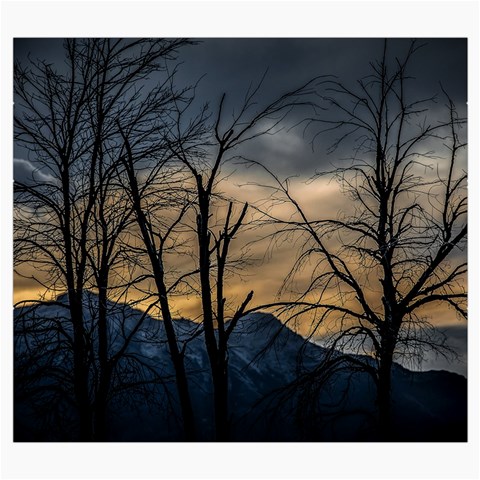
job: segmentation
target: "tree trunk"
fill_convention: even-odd
[[[393,350],[389,349],[382,354],[378,374],[377,397],[379,428],[381,440],[386,441],[391,441],[393,433],[392,430],[391,407],[391,372],[393,360]]]
[[[74,390],[75,398],[79,414],[80,428],[80,441],[91,441],[93,436],[92,414],[90,406],[89,395],[89,388],[88,369],[86,361],[86,350],[84,332],[82,304],[76,293],[70,292],[69,296],[71,317],[73,325],[74,335],[73,355],[74,369],[73,373],[74,377]]]
[[[163,279],[163,268],[158,260],[151,256],[152,265],[154,270],[156,284],[159,295],[159,300],[170,354],[175,371],[176,383],[182,414],[184,433],[186,441],[194,441],[196,437],[193,411],[184,362],[183,354],[179,349],[177,341],[167,297],[167,291]]]
[[[190,396],[185,368],[182,355],[178,352],[173,355],[171,351],[173,365],[174,364],[177,388],[177,390],[179,397],[182,414],[184,437],[185,435],[185,441],[192,442],[196,440],[196,433],[193,409]]]
[[[201,288],[203,319],[205,342],[210,364],[213,387],[214,399],[215,441],[227,441],[228,399],[228,387],[226,353],[226,348],[218,347],[215,332],[210,277],[210,235],[208,227],[209,211],[209,195],[199,186],[199,199],[200,213],[197,218],[197,228],[199,247],[199,264]]]
[[[177,391],[179,398],[182,414],[184,433],[186,441],[194,441],[196,437],[193,409],[188,384],[183,355],[179,348],[168,301],[168,291],[165,283],[162,259],[159,255],[152,239],[152,233],[148,227],[149,223],[143,210],[141,204],[141,198],[136,177],[135,176],[130,147],[127,139],[122,133],[128,153],[127,173],[129,178],[130,192],[133,198],[134,208],[136,214],[137,220],[152,268],[156,286],[170,354],[175,372]]]
[[[167,297],[167,290],[163,278],[163,268],[160,260],[151,255],[151,260],[154,271],[155,278],[164,325],[170,354],[175,371],[176,383],[182,414],[184,434],[186,441],[195,441],[195,429],[193,409],[190,396],[183,354],[179,349]]]
[[[107,412],[108,396],[110,388],[110,381],[111,377],[110,370],[108,363],[108,335],[107,312],[107,290],[105,286],[100,286],[99,289],[98,328],[98,341],[99,383],[95,400],[94,429],[94,441],[107,441]],[[101,281],[102,285],[106,285],[107,281]]]
[[[215,441],[227,441],[229,436],[228,421],[228,385],[227,362],[225,358],[219,358],[213,382],[214,392],[215,422]]]
[[[109,385],[110,379],[106,380],[105,377],[100,384],[96,395],[95,404],[94,425],[93,440],[101,442],[107,441],[108,437],[108,425],[107,421]],[[104,376],[108,375],[105,371]]]

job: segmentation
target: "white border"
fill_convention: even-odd
[[[480,273],[479,260],[471,246],[469,254],[469,288],[472,293],[469,300],[469,442],[464,444],[104,444],[16,444],[12,443],[12,330],[11,326],[12,272],[12,137],[12,41],[14,37],[156,36],[223,37],[413,37],[469,37],[469,112],[470,246],[480,245],[479,226],[473,214],[479,206],[479,96],[479,6],[477,1],[342,1],[279,1],[245,2],[223,0],[211,1],[140,2],[111,0],[94,2],[1,0],[1,110],[0,139],[2,164],[0,261],[4,281],[0,290],[1,315],[1,478],[280,478],[421,478],[444,479],[479,478],[479,422],[479,296],[475,294]]]

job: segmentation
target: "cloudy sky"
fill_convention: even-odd
[[[178,84],[191,85],[200,80],[197,90],[199,102],[209,102],[213,106],[217,105],[222,95],[226,92],[227,104],[226,111],[240,105],[249,86],[258,82],[266,72],[266,76],[261,94],[265,102],[318,76],[333,75],[348,84],[371,73],[369,63],[379,58],[383,50],[384,39],[274,39],[250,39],[224,38],[220,39],[198,39],[200,44],[183,49],[179,56],[180,65],[177,80]],[[441,92],[440,83],[455,102],[460,111],[465,112],[467,97],[467,39],[419,39],[419,43],[424,45],[412,60],[410,72],[415,76],[414,96],[426,98]],[[289,175],[294,174],[311,175],[313,171],[331,163],[335,159],[325,154],[325,150],[334,138],[330,136],[324,136],[315,142],[314,153],[310,144],[314,131],[307,131],[305,137],[302,129],[298,128],[285,139],[263,137],[254,147],[257,157],[275,164],[276,170],[281,174]],[[26,62],[28,57],[44,59],[58,66],[63,64],[62,39],[16,39],[14,46],[15,60]],[[390,39],[389,44],[390,55],[402,58],[410,45],[410,39]],[[26,155],[17,147],[14,157],[21,158]],[[290,118],[290,125],[295,124],[295,112]],[[439,106],[444,103],[439,99]]]
[[[224,92],[227,100],[225,112],[232,111],[240,105],[249,86],[257,83],[266,72],[260,98],[266,103],[284,92],[299,86],[316,76],[333,75],[348,85],[370,73],[369,63],[382,56],[384,39],[231,39],[200,39],[197,45],[184,48],[179,54],[178,84],[191,85],[199,81],[197,92],[198,103],[209,102],[214,109]],[[329,155],[326,151],[334,139],[334,135],[324,135],[311,144],[315,131],[297,127],[285,130],[274,136],[264,136],[249,145],[244,153],[274,168],[279,177],[297,175],[296,188],[313,213],[321,205],[325,215],[333,214],[344,207],[345,200],[334,185],[324,185],[324,189],[302,183],[316,171],[325,170],[349,152],[349,144],[344,144],[341,149]],[[422,39],[418,42],[424,45],[412,59],[410,72],[415,78],[408,93],[420,98],[426,98],[441,93],[441,86],[449,93],[461,113],[465,114],[467,98],[467,43],[465,39]],[[276,292],[289,268],[287,258],[292,257],[291,246],[285,245],[265,261],[245,273],[245,281],[234,288],[240,299],[253,286],[257,303],[271,302],[272,292]],[[42,59],[59,66],[63,63],[62,39],[16,39],[14,45],[15,60],[23,63],[28,62],[28,57]],[[253,172],[247,172],[237,166],[237,172],[230,184],[223,186],[224,190],[242,200],[249,200],[253,197],[261,198],[262,192],[251,185]],[[20,146],[15,146],[14,176],[23,180],[32,173],[27,154]],[[28,280],[17,279],[15,285],[15,301],[30,296],[37,290]],[[391,39],[388,46],[391,56],[403,57],[410,44],[410,39]],[[450,311],[440,309],[434,312],[435,321],[442,325],[457,324]],[[198,308],[198,300],[190,299],[182,306],[186,316],[194,316]],[[289,117],[289,126],[295,125],[306,112],[300,112]],[[439,96],[438,105],[439,112],[444,103]],[[249,233],[246,238],[253,240],[255,233]]]

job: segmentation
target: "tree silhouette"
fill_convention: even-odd
[[[184,359],[185,355],[185,348],[181,346],[175,329],[170,298],[190,275],[181,275],[169,283],[168,282],[173,273],[166,267],[168,251],[175,248],[175,254],[179,254],[180,245],[173,240],[173,246],[169,243],[177,233],[176,229],[189,208],[188,198],[181,192],[177,199],[175,193],[181,190],[181,183],[171,171],[165,160],[160,157],[160,153],[156,151],[156,157],[146,180],[142,182],[137,176],[138,165],[148,159],[144,152],[135,148],[130,137],[131,132],[121,131],[126,153],[122,159],[126,176],[126,191],[132,204],[140,233],[141,243],[135,247],[136,258],[145,258],[151,272],[145,276],[153,278],[155,289],[155,302],[159,307],[165,328],[170,356],[175,370],[177,390],[181,407],[183,426],[186,440],[192,441],[196,438],[193,410]],[[176,217],[171,218],[171,211],[177,212]],[[144,267],[140,277],[145,281]],[[146,291],[147,298],[154,292]]]
[[[241,147],[261,136],[276,134],[288,114],[294,108],[311,105],[308,97],[313,80],[293,90],[279,96],[271,102],[262,104],[258,98],[265,76],[258,84],[249,88],[239,109],[230,120],[226,120],[225,105],[226,94],[222,95],[212,124],[208,124],[210,117],[206,106],[194,118],[188,119],[189,108],[194,99],[194,95],[187,103],[177,103],[176,118],[176,128],[171,131],[172,136],[170,147],[173,156],[185,169],[193,187],[193,204],[196,216],[195,232],[198,251],[197,265],[202,311],[202,321],[205,343],[210,365],[214,394],[215,436],[216,441],[228,440],[228,341],[240,317],[244,314],[255,293],[251,290],[238,306],[229,306],[225,291],[227,271],[239,266],[240,259],[232,260],[230,249],[232,242],[244,225],[248,208],[248,203],[241,205],[235,219],[234,200],[223,197],[216,191],[221,180],[222,167],[241,155]],[[216,211],[217,224],[211,219]]]
[[[123,146],[118,123],[120,119],[124,126],[137,122],[141,128],[143,102],[155,109],[164,102],[160,89],[154,89],[145,100],[140,85],[150,74],[163,69],[166,61],[175,57],[177,49],[188,42],[181,40],[138,40],[88,39],[64,41],[65,65],[54,66],[46,62],[32,60],[28,66],[15,65],[15,140],[28,151],[34,172],[29,180],[15,182],[15,259],[17,274],[30,276],[45,288],[47,297],[67,291],[68,302],[55,302],[67,309],[70,317],[62,322],[71,324],[72,331],[58,323],[56,331],[68,339],[73,357],[73,384],[81,440],[104,440],[106,435],[105,412],[109,394],[113,368],[118,365],[118,353],[126,350],[131,337],[127,337],[119,352],[109,352],[108,323],[106,303],[114,272],[122,277],[122,250],[119,243],[132,218],[133,209],[122,198],[115,180],[115,169]],[[89,289],[99,292],[98,317],[91,325],[84,315],[84,292]],[[36,274],[29,272],[34,266]]]
[[[308,127],[324,126],[315,136],[338,131],[339,136],[330,149],[332,153],[353,138],[354,157],[334,170],[317,174],[316,179],[335,178],[349,202],[344,213],[335,218],[313,218],[292,193],[289,180],[283,181],[270,171],[278,202],[293,206],[296,215],[286,220],[273,211],[265,213],[266,222],[275,224],[278,228],[275,235],[300,235],[302,247],[287,282],[312,264],[312,275],[302,294],[287,309],[298,308],[290,317],[308,313],[314,315],[312,336],[323,327],[331,330],[332,348],[369,355],[370,360],[350,356],[352,365],[370,373],[376,385],[380,428],[383,439],[391,439],[391,372],[394,358],[419,354],[431,349],[441,352],[445,348],[428,319],[427,305],[438,304],[447,306],[466,319],[466,294],[464,283],[467,266],[462,253],[466,245],[467,221],[466,173],[458,156],[466,146],[459,133],[466,120],[459,117],[453,102],[444,91],[446,102],[442,118],[435,118],[432,107],[434,98],[412,98],[408,65],[419,46],[413,41],[404,59],[389,59],[386,41],[382,58],[371,65],[372,74],[350,87],[335,79],[326,79],[321,84],[326,92],[320,96],[327,112],[310,119]],[[345,357],[337,358],[335,362],[345,362]]]
[[[162,409],[177,427],[159,434],[192,441],[212,434],[215,441],[225,441],[243,429],[232,427],[231,386],[239,378],[228,362],[233,347],[242,350],[241,317],[260,310],[274,309],[288,322],[308,316],[313,327],[298,354],[297,377],[291,349],[284,348],[290,363],[285,388],[272,380],[278,416],[291,411],[302,423],[304,438],[317,435],[324,391],[335,379],[347,385],[351,372],[367,372],[375,383],[381,439],[391,440],[392,370],[396,358],[412,358],[431,349],[444,354],[447,350],[429,319],[432,305],[446,306],[466,319],[465,260],[467,203],[462,128],[466,122],[457,112],[454,102],[443,89],[444,108],[436,108],[436,98],[417,98],[408,69],[419,47],[414,41],[403,59],[391,58],[386,43],[381,60],[371,63],[371,75],[349,86],[332,77],[318,77],[269,101],[264,95],[265,75],[237,103],[235,95],[223,94],[214,108],[199,97],[197,86],[179,87],[177,68],[171,69],[180,49],[195,42],[179,39],[69,39],[64,42],[64,62],[56,64],[29,59],[28,65],[15,64],[15,141],[32,169],[29,177],[15,178],[14,224],[15,274],[37,282],[45,294],[17,303],[15,313],[15,412],[22,438],[110,441],[112,411],[131,420],[125,405],[142,409],[154,405],[157,419]],[[315,214],[294,195],[291,179],[284,180],[252,154],[257,139],[283,131],[288,115],[296,109],[315,113],[300,124],[316,138],[337,136],[328,153],[352,148],[352,157],[335,163],[332,171],[316,173],[311,182],[336,181],[348,202],[334,218],[322,214],[322,204]],[[244,249],[251,221],[256,218],[274,249],[278,240],[295,240],[295,261],[282,290],[300,285],[299,294],[263,305],[255,305],[253,289],[237,298],[232,278],[239,278],[249,259]],[[239,165],[256,165],[270,176],[269,198],[262,203],[242,202],[224,190]],[[251,363],[268,354],[279,337],[295,339],[295,350],[304,341],[268,316],[259,315],[251,326],[257,333],[263,318],[276,331],[268,334]],[[329,352],[307,341],[324,330],[329,334]],[[188,298],[198,305],[197,317],[188,322],[182,304]],[[210,414],[207,429],[198,429]]]

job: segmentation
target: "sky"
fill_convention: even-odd
[[[368,38],[356,39],[335,38],[289,39],[264,38],[260,39],[219,38],[213,39],[198,39],[198,44],[185,48],[179,53],[177,83],[189,86],[198,82],[197,91],[198,105],[208,101],[214,109],[224,92],[226,96],[225,112],[232,111],[240,105],[249,85],[255,84],[266,74],[260,94],[261,101],[267,102],[286,91],[293,89],[318,76],[334,76],[346,83],[352,83],[370,73],[369,63],[380,57],[383,49],[383,39]],[[345,207],[345,200],[335,184],[304,184],[316,171],[328,169],[340,159],[349,154],[351,146],[347,143],[331,155],[326,152],[335,138],[332,133],[314,139],[315,130],[298,127],[287,128],[275,136],[263,136],[246,147],[245,153],[274,169],[280,178],[296,175],[296,190],[312,214],[322,207],[322,212],[334,214]],[[462,114],[466,113],[467,95],[467,41],[463,39],[435,39],[420,39],[423,45],[412,61],[410,73],[415,77],[410,94],[426,98],[441,92],[442,86],[454,101]],[[293,260],[292,245],[285,244],[266,259],[258,262],[243,274],[243,278],[232,291],[240,298],[252,287],[255,291],[255,298],[258,303],[268,303],[289,270],[289,260]],[[16,39],[14,45],[15,60],[25,63],[29,57],[43,59],[56,65],[62,65],[62,39]],[[243,170],[239,165],[233,178],[221,187],[227,192],[246,202],[265,194],[255,184],[255,172]],[[17,179],[24,179],[32,171],[25,152],[20,146],[15,146],[14,174]],[[35,289],[30,281],[15,279],[15,301],[30,296]],[[410,43],[410,39],[389,39],[388,48],[393,55],[403,56]],[[432,314],[439,325],[459,325],[450,311],[438,308]],[[198,299],[190,298],[181,305],[184,315],[194,317],[198,309]],[[289,116],[288,126],[294,127],[303,117],[304,110]],[[247,232],[244,238],[249,241],[255,239],[255,232]],[[261,250],[254,250],[255,258],[262,259]],[[438,108],[442,108],[443,100],[439,97]],[[150,78],[152,85],[156,83],[156,78]]]
[[[239,106],[249,86],[256,83],[267,73],[261,93],[267,101],[287,91],[298,87],[317,76],[333,75],[346,82],[356,81],[370,73],[369,63],[381,56],[383,49],[383,39],[347,39],[343,38],[317,39],[264,38],[258,39],[224,38],[208,39],[198,39],[198,45],[186,47],[180,52],[177,82],[184,85],[192,85],[199,81],[196,92],[200,102],[208,101],[213,106],[217,105],[222,95],[226,93],[226,111]],[[467,100],[467,56],[466,39],[435,39],[418,39],[423,46],[413,60],[410,68],[415,77],[415,95],[426,97],[440,93],[440,83],[455,102],[459,109],[465,108]],[[313,129],[304,133],[302,128],[296,128],[279,148],[279,139],[264,137],[253,145],[257,156],[267,160],[267,164],[274,164],[277,172],[286,175],[298,174],[310,176],[314,170],[330,164],[334,159],[324,152],[333,140],[334,136],[324,136],[316,141],[312,152]],[[24,62],[28,57],[45,59],[57,66],[63,63],[62,39],[16,39],[14,46],[15,59]],[[411,39],[389,39],[389,48],[392,55],[404,56]],[[295,112],[290,118],[290,124],[295,125]],[[15,157],[22,158],[22,152],[16,149]],[[298,111],[299,116],[305,112]]]

